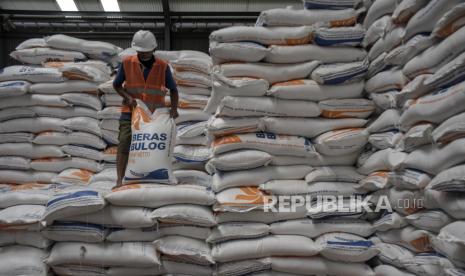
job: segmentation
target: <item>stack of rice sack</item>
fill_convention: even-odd
[[[0,184],[1,209],[0,214],[1,236],[0,241],[2,260],[0,275],[47,275],[49,269],[43,261],[48,254],[47,250],[55,239],[47,233],[48,228],[53,226],[51,222],[45,223],[53,213],[71,207],[55,198],[70,196],[75,193],[99,195],[97,191],[88,186],[93,174],[102,170],[102,151],[107,145],[101,136],[96,113],[102,108],[97,89],[99,84],[109,79],[110,68],[101,60],[116,55],[120,49],[113,45],[101,42],[85,41],[62,35],[56,35],[42,39],[30,39],[20,44],[15,51],[11,53],[11,57],[25,64],[3,68],[0,73],[0,93],[1,97],[0,124],[1,141],[0,148]],[[84,213],[88,210],[86,204],[75,201]]]
[[[210,76],[210,72],[212,64],[211,58],[206,54],[201,52],[184,50],[185,51],[156,51],[155,56],[169,62],[170,67],[178,88],[179,95],[178,110],[179,116],[176,120],[177,128],[177,134],[176,145],[174,149],[175,165],[175,169],[186,170],[197,170],[204,171],[205,165],[210,156],[210,151],[207,145],[208,141],[205,131],[205,128],[209,115],[203,111],[210,97],[212,82]],[[170,97],[166,96],[166,105],[170,107]]]
[[[213,32],[210,36],[210,54],[217,65],[212,71],[213,89],[206,111],[214,113],[207,126],[214,140],[211,145],[213,157],[207,164],[207,170],[214,174],[212,183],[216,196],[215,208],[218,224],[207,241],[213,243],[212,256],[217,263],[219,275],[241,275],[265,270],[269,273],[289,273],[293,275],[331,274],[338,275],[373,275],[373,271],[364,263],[379,252],[367,238],[373,231],[364,214],[319,211],[319,206],[307,212],[305,206],[289,212],[264,211],[274,206],[276,196],[308,195],[313,196],[339,196],[343,204],[344,197],[363,194],[355,189],[363,176],[356,172],[355,162],[368,140],[368,133],[364,128],[366,120],[375,109],[371,101],[363,98],[364,78],[368,68],[366,53],[360,46],[364,36],[364,29],[357,23],[356,1],[305,1],[305,10],[277,9],[262,12],[258,20],[262,27],[230,27]]]
[[[374,223],[376,231],[374,240],[381,252],[378,257],[378,267],[374,270],[380,275],[462,275],[464,266],[465,238],[463,234],[464,205],[463,184],[463,139],[462,120],[464,109],[465,86],[462,69],[465,34],[464,21],[465,7],[462,1],[433,1],[405,0],[403,1],[375,1],[368,11],[364,24],[368,28],[364,43],[369,50],[370,65],[369,76],[365,88],[381,113],[367,128],[370,132],[369,141],[372,147],[365,152],[359,160],[359,172],[369,176],[360,182],[361,186],[372,191],[375,200],[382,196],[387,197],[394,210]]]

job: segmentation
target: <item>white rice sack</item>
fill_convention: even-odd
[[[465,242],[465,237],[463,233],[464,221],[456,221],[442,228],[438,236],[432,238],[433,246],[435,250],[444,255],[457,266],[463,268],[465,267],[465,260],[464,255],[465,249],[464,240]]]
[[[273,116],[296,117],[318,117],[321,113],[320,109],[316,103],[307,101],[278,99],[269,97],[236,97],[226,96],[221,102],[216,112],[216,116],[238,117],[259,116]]]
[[[66,93],[61,96],[62,99],[69,103],[73,105],[80,106],[89,107],[98,111],[102,109],[102,103],[98,97],[90,94],[82,93]]]
[[[416,12],[425,6],[429,2],[426,0],[405,0],[407,1],[402,1],[398,3],[392,15],[392,20],[395,24],[399,24],[398,25],[407,23]]]
[[[206,241],[209,243],[217,243],[226,241],[230,240],[252,238],[256,238],[268,235],[270,230],[269,225],[262,223],[253,223],[255,222],[245,223],[238,222],[236,223],[225,223],[218,225],[212,229],[211,233]]]
[[[73,241],[92,242],[98,243],[104,241],[108,231],[103,226],[95,224],[89,224],[70,222],[54,222],[53,224],[48,226],[41,230],[41,234],[51,240],[56,241],[64,241],[69,242]]]
[[[422,123],[413,126],[405,133],[403,137],[398,146],[402,151],[410,152],[424,145],[431,144],[433,141],[432,134],[433,128],[434,130],[434,125],[429,123]]]
[[[202,186],[206,187],[210,187],[211,185],[211,176],[205,172],[196,170],[177,170],[173,172],[178,182],[178,184],[190,184]]]
[[[8,156],[2,156],[4,157],[0,157],[0,169],[22,170],[27,170],[31,168],[30,165],[31,160],[27,158],[22,157]]]
[[[425,191],[424,204],[426,208],[431,209],[438,209],[438,208],[443,210],[452,217],[456,219],[464,219],[463,211],[465,210],[465,202],[464,198],[461,194],[457,193],[453,193],[441,192],[429,189]]]
[[[112,145],[116,145],[119,143],[118,136],[119,133],[114,131],[102,130],[102,138],[108,143]],[[115,157],[116,159],[116,156]]]
[[[297,273],[301,275],[309,274],[322,275],[328,274],[333,275],[356,276],[371,276],[375,275],[372,269],[367,265],[363,263],[359,263],[337,262],[329,260],[319,256],[314,256],[312,257],[272,257],[271,260],[273,269],[277,271],[282,271],[288,273]]]
[[[119,120],[117,119],[102,119],[99,124],[102,129],[114,131],[119,131]]]
[[[211,205],[214,201],[214,195],[212,191],[205,187],[194,185],[178,185],[174,186],[150,184],[133,184],[114,189],[112,192],[106,195],[105,199],[113,205],[126,206],[139,206],[155,208],[171,204],[186,204]]]
[[[108,236],[106,238],[107,241],[115,242],[138,241],[153,241],[162,237],[167,236],[175,235],[180,236],[196,239],[206,240],[210,233],[210,228],[197,226],[193,225],[172,224],[168,223],[169,224],[159,224],[155,227],[139,228],[122,228],[112,229]]]
[[[218,212],[244,212],[253,210],[258,209],[263,209],[273,205],[272,199],[268,197],[267,193],[263,191],[257,187],[234,187],[223,190],[215,195],[216,202],[213,206],[213,211]]]
[[[94,173],[88,170],[83,169],[69,168],[71,169],[66,169],[62,171],[56,176],[52,179],[53,184],[54,183],[66,184],[79,185],[89,185],[94,174]]]
[[[404,219],[405,218],[396,212],[391,212],[393,213],[387,213],[379,219],[373,222],[373,226],[376,231],[387,231],[391,229],[399,229],[404,227],[408,225],[408,222]],[[404,246],[400,248],[404,249]],[[383,252],[383,250],[380,251]],[[394,254],[397,255],[397,253]]]
[[[121,266],[144,267],[159,265],[160,263],[156,250],[151,243],[143,242],[113,243],[93,243],[71,242],[61,242],[55,244],[49,257],[47,258],[46,263],[53,266],[65,264],[93,265],[98,266],[104,265],[107,266]],[[81,254],[84,250],[85,254]]]
[[[265,45],[293,45],[306,44],[311,41],[311,36],[314,28],[310,26],[294,27],[272,27],[268,28],[266,27],[244,26],[233,26],[214,31],[210,35],[210,41],[225,42],[231,42],[250,41]]]
[[[336,165],[354,165],[356,162],[359,153],[352,154],[340,156],[325,156],[319,154],[313,157],[307,157],[285,156],[275,156],[270,164],[280,166],[285,165],[304,165],[315,166]]]
[[[464,157],[463,151],[465,139],[458,139],[442,147],[435,145],[428,145],[420,148],[414,151],[407,156],[401,165],[404,168],[411,168],[416,169],[435,175],[447,169],[464,162],[465,155]]]
[[[411,190],[401,189],[396,187],[392,187],[392,188],[380,190],[373,193],[372,194],[373,197],[369,200],[374,203],[378,202],[384,198],[384,203],[386,203],[386,199],[389,201],[390,207],[398,213],[405,215],[409,215],[419,211],[424,208],[424,194],[422,190]]]
[[[387,0],[385,1],[375,1],[370,7],[367,12],[366,16],[363,23],[363,26],[367,29],[379,18],[380,18],[384,15],[393,13],[396,7],[398,1],[394,0]]]
[[[430,189],[443,192],[465,192],[465,165],[458,165],[442,171],[437,175],[433,178],[426,188],[426,189]]]
[[[438,69],[432,76],[428,78],[424,81],[424,85],[428,87],[429,90],[435,90],[441,88],[446,88],[452,85],[456,84],[460,82],[464,79],[464,74],[462,73],[465,67],[465,53],[462,53],[451,61]]]
[[[139,207],[129,207],[121,206],[107,205],[106,207],[96,212],[66,218],[66,221],[78,222],[83,223],[89,223],[101,225],[111,228],[140,228],[153,227],[156,222],[152,220],[151,216],[152,209]]]
[[[364,78],[367,72],[369,64],[368,60],[364,60],[348,63],[344,63],[324,64],[319,66],[311,72],[311,79],[315,80],[318,84],[337,84],[355,82],[360,80]]]
[[[45,212],[46,207],[41,205],[17,205],[0,210],[0,223],[4,230],[15,229],[24,229],[37,230],[42,217]]]
[[[206,121],[201,121],[199,122],[185,122],[177,125],[177,136],[180,138],[193,138],[204,135],[206,131],[206,127],[207,123]]]
[[[399,276],[414,276],[415,274],[410,273],[404,270],[402,270],[394,266],[386,265],[379,265],[375,267],[374,271],[375,275],[380,276],[390,276],[394,275]]]
[[[56,173],[48,172],[22,171],[24,170],[0,170],[0,181],[4,183],[20,184],[33,183],[51,183],[53,178],[57,175]]]
[[[380,115],[380,116],[367,127],[367,130],[371,133],[375,133],[384,132],[393,129],[397,129],[399,126],[399,122],[401,114],[397,109],[389,109],[385,111]]]
[[[319,101],[333,99],[342,99],[361,98],[364,85],[364,81],[338,85],[321,85],[313,80],[303,79],[294,80],[276,83],[271,86],[266,93],[266,95],[282,99],[304,100],[313,101]]]
[[[381,150],[389,148],[396,148],[397,146],[400,142],[403,137],[402,133],[399,132],[399,131],[394,130],[380,133],[371,134],[368,138],[368,142],[374,147]]]
[[[377,191],[382,189],[389,188],[392,186],[392,173],[384,171],[376,171],[371,173],[361,180],[359,181],[358,186],[355,187],[359,189],[362,191]]]
[[[450,61],[464,51],[465,28],[462,28],[457,31],[434,46],[429,48],[422,53],[411,60],[403,67],[403,72],[407,77],[412,78],[420,74],[429,73],[434,73],[438,66]],[[438,5],[442,8],[448,6],[439,4],[441,1],[431,1],[430,4]],[[427,20],[432,21],[429,17]]]
[[[26,81],[22,81],[18,80],[19,81],[11,80],[13,81],[8,81],[0,82],[0,98],[19,96],[27,93],[30,89],[31,84],[30,83]]]
[[[179,94],[199,95],[203,95],[208,96],[211,94],[211,88],[205,88],[189,86],[179,86],[181,85],[177,86]]]
[[[363,148],[368,141],[368,132],[363,128],[354,128],[350,129],[344,129],[327,132],[316,137],[312,141],[318,153],[325,155],[331,156],[335,156],[344,155],[352,153],[357,152]]]
[[[173,76],[173,77],[177,84],[185,86],[190,86],[203,88],[207,88],[211,87],[211,80],[207,74],[194,72],[195,71],[174,71]]]
[[[17,205],[45,205],[50,198],[52,197],[55,190],[60,187],[60,185],[46,184],[0,184],[0,208],[5,208]]]
[[[29,89],[30,93],[45,94],[60,94],[72,92],[89,93],[96,94],[98,91],[98,84],[93,82],[85,81],[74,80],[76,81],[69,81],[58,83],[36,83],[31,85]]]
[[[390,173],[390,177],[393,185],[398,188],[402,189],[415,190],[421,190],[425,188],[429,183],[431,181],[431,177],[427,174],[417,170],[405,169],[404,170]]]
[[[36,82],[61,82],[66,81],[62,74],[58,69],[54,68],[33,67],[18,65],[13,66],[5,67],[0,70],[0,81],[18,80],[22,80],[31,82],[35,83]]]
[[[301,208],[297,207],[295,212],[263,212],[263,210],[254,210],[247,212],[220,212],[216,214],[216,219],[218,224],[230,222],[258,222],[268,224],[279,221],[306,218],[306,208]]]
[[[11,57],[22,63],[31,64],[35,64],[39,65],[44,62],[52,60],[55,61],[81,61],[87,59],[85,55],[80,52],[74,51],[66,51],[42,47],[40,48],[33,48],[17,50],[10,53],[10,57]]]
[[[210,114],[199,109],[189,109],[179,108],[178,111],[179,115],[180,116],[175,119],[175,123],[178,124],[189,121],[206,121],[210,118]]]
[[[260,131],[264,128],[263,124],[260,120],[260,118],[222,118],[212,117],[208,122],[206,127],[209,134],[215,135],[215,137],[234,134],[241,133],[247,133]]]
[[[403,27],[397,27],[387,32],[385,36],[376,41],[368,53],[368,57],[370,61],[372,61],[379,57],[379,56],[385,52],[388,52],[392,50],[401,44],[405,34],[405,31]]]
[[[271,180],[302,179],[313,169],[311,167],[302,165],[296,165],[294,166],[272,166],[262,167],[245,171],[239,171],[227,172],[220,174],[214,174],[213,179],[212,186],[215,191],[220,191],[224,189],[233,187],[256,186]]]
[[[85,107],[77,106],[59,107],[37,106],[33,106],[32,109],[35,114],[39,117],[48,117],[66,119],[70,119],[74,117],[87,117],[97,119],[97,111],[93,109]],[[82,119],[77,119],[80,120]]]
[[[218,154],[234,150],[243,149],[253,149],[267,152],[271,154],[282,155],[309,156],[315,155],[315,149],[309,139],[301,137],[285,135],[279,135],[271,133],[260,132],[256,133],[252,133],[232,135],[216,138],[212,144],[212,150],[215,155]]]
[[[208,101],[207,105],[204,110],[210,113],[214,113],[224,97],[229,96],[264,96],[269,86],[269,83],[263,79],[258,79],[246,77],[240,77],[228,78],[224,76],[218,71],[219,67],[214,68],[216,71],[212,73],[213,85],[211,97]]]
[[[34,275],[41,276],[48,276],[48,266],[42,261],[48,256],[48,252],[44,250],[27,246],[17,245],[12,246],[8,246],[0,248],[0,267],[2,267],[2,274],[12,276]]]
[[[212,249],[212,253],[213,259],[217,262],[224,262],[248,259],[251,258],[258,258],[274,256],[312,256],[318,254],[320,248],[309,238],[295,235],[271,235],[261,238],[230,241],[214,245]]]
[[[374,230],[371,223],[359,219],[343,218],[331,218],[323,220],[314,220],[307,218],[304,219],[290,220],[279,222],[275,222],[270,225],[272,234],[291,235],[300,235],[312,238],[317,238],[325,233],[338,232],[347,233],[357,235],[363,237],[367,237],[373,234]]]
[[[394,89],[401,90],[409,82],[406,76],[404,76],[401,70],[392,69],[392,70],[380,72],[366,82],[365,90],[369,93],[377,93],[387,91]]]
[[[312,25],[317,24],[331,27],[350,26],[355,24],[359,13],[353,9],[331,10],[313,10],[284,8],[268,9],[261,12],[259,17],[257,23],[264,26],[293,26]]]
[[[183,225],[193,225],[203,227],[213,227],[216,223],[214,216],[210,207],[209,206],[205,206],[190,204],[172,204],[174,205],[163,206],[156,209],[151,213],[150,217],[155,221],[162,223],[169,223]]]
[[[313,44],[304,44],[302,45],[269,45],[269,51],[265,57],[265,61],[271,63],[296,63],[317,60],[323,63],[338,63],[359,61],[364,60],[368,53],[362,49],[357,48],[340,46],[341,47],[326,47]]]
[[[350,166],[323,166],[321,167],[315,167],[313,171],[308,174],[305,178],[305,180],[307,183],[323,181],[333,181],[350,182],[357,183],[365,177],[358,173],[354,167]]]
[[[57,194],[47,202],[46,209],[43,218],[44,222],[48,225],[52,223],[54,220],[67,218],[70,217],[95,212],[101,209],[105,206],[105,201],[101,194],[98,191],[81,189],[80,190],[66,191]]]
[[[200,265],[189,263],[188,263],[181,261],[180,262],[168,260],[164,260],[162,261],[163,267],[162,265],[163,269],[164,270],[170,273],[183,275],[187,275],[190,273],[195,273],[195,275],[203,276],[207,276],[212,275],[214,269],[209,266],[201,265]],[[124,273],[120,275],[114,275],[116,276],[120,276],[129,275]]]
[[[367,71],[366,78],[370,78],[382,71],[387,70],[388,66],[384,60],[387,55],[387,53],[383,53],[378,56],[378,57],[371,61]]]
[[[87,170],[93,172],[97,172],[102,170],[103,166],[96,161],[90,159],[77,157],[69,157],[65,158],[44,158],[36,159],[32,160],[30,165],[33,170],[42,171],[56,172],[58,173],[63,171],[63,170],[71,168]]]
[[[374,103],[372,101],[365,99],[333,99],[331,100],[325,100],[317,103],[321,110],[321,116],[327,118],[359,118],[363,119],[369,117],[375,109]]]
[[[170,66],[176,71],[191,71],[205,74],[209,74],[212,63],[211,58],[207,58],[198,56],[199,57],[185,57],[178,59],[170,61]]]
[[[417,228],[437,233],[445,226],[453,222],[453,219],[441,210],[422,210],[413,214],[412,214],[405,217],[406,221]]]
[[[359,46],[362,42],[365,35],[365,30],[360,24],[356,24],[358,25],[348,27],[330,28],[317,28],[314,35],[312,43],[322,46]]]
[[[406,43],[399,46],[391,50],[384,58],[384,63],[392,65],[398,65],[402,66],[428,48],[434,45],[436,41],[433,36],[429,36],[422,34],[418,34],[409,39]]]
[[[112,106],[121,107],[123,104],[123,98],[118,94],[105,94],[101,97],[102,99],[102,100],[105,104],[105,106]]]
[[[11,133],[2,133],[2,135],[0,137],[0,143],[20,142],[32,142],[35,136],[33,133],[21,132],[15,132]]]
[[[4,247],[10,245],[22,245],[29,246],[42,249],[46,249],[53,243],[39,232],[32,231],[16,230],[12,230],[10,231],[2,231],[2,234],[0,238],[0,246]]]
[[[70,80],[83,80],[90,81],[99,82],[99,83],[108,81],[111,78],[110,71],[106,64],[100,61],[90,61],[86,62],[75,63],[69,62],[48,62],[43,65],[47,67],[53,67],[58,68],[59,71],[62,72],[63,76]]]
[[[72,117],[74,118],[70,118],[63,121],[63,125],[66,129],[74,131],[81,131],[90,133],[99,136],[101,136],[102,132],[99,126],[99,121],[93,118],[87,117]]]
[[[43,47],[47,47],[47,46],[44,39],[42,38],[30,38],[32,39],[28,39],[20,43],[15,49],[18,50],[33,48]]]
[[[375,237],[371,239],[375,244],[375,245],[380,251],[379,255],[376,257],[383,263],[402,268],[404,267],[404,260],[412,258],[415,256],[415,253],[408,249],[402,246],[395,244],[389,243],[385,243]]]
[[[110,106],[108,107],[106,107],[101,110],[97,112],[97,118],[100,119],[119,119],[121,115],[121,113],[122,107]]]
[[[368,175],[369,174],[376,171],[393,171],[400,167],[404,163],[408,156],[406,153],[392,149],[381,150],[376,152],[369,157],[357,170],[362,174]]]
[[[218,170],[222,171],[241,170],[245,170],[249,169],[256,168],[267,165],[272,161],[273,157],[270,153],[257,150],[236,150],[221,155],[217,155],[210,159],[206,165],[207,171],[211,172],[215,172]]]
[[[432,32],[433,35],[442,38],[446,37],[461,28],[465,23],[463,18],[465,14],[465,6],[463,3],[457,5],[452,9],[443,14],[443,15],[437,22]]]
[[[57,157],[64,157],[65,155],[59,147],[50,145],[36,145],[29,143],[5,143],[0,145],[0,156],[22,156],[28,158],[34,159],[38,158]]]
[[[74,145],[65,145],[60,147],[64,153],[74,158],[79,158],[70,161],[70,167],[85,168],[95,172],[101,171],[103,168],[103,164],[99,163],[99,161],[103,160],[103,155],[102,151],[91,147],[86,146]]]
[[[47,132],[41,132],[31,141],[35,144],[44,145],[48,144],[49,145],[62,145],[71,144],[82,145],[92,147],[98,149],[104,149],[108,146],[101,138],[93,134],[82,132],[76,131],[68,133],[60,132],[54,132],[51,131]]]
[[[34,111],[32,107],[25,107],[21,108],[15,107],[11,107],[11,108],[0,109],[0,120],[1,122],[14,119],[21,118],[31,118],[36,117],[37,114]]]
[[[257,43],[249,42],[237,42],[223,43],[211,42],[209,46],[209,52],[212,57],[218,59],[222,61],[236,61],[253,62],[257,62],[265,58],[270,51],[269,49],[262,45]]]
[[[310,61],[310,62],[291,64],[280,64],[258,63],[228,63],[220,65],[220,69],[223,75],[227,77],[241,77],[245,76],[264,79],[271,83],[286,81],[294,79],[299,79],[308,77],[319,64],[319,61]]]
[[[364,39],[362,43],[362,46],[366,48],[371,45],[375,43],[378,39],[383,38],[386,33],[387,32],[393,28],[393,24],[391,18],[391,16],[387,15],[385,15],[375,20],[367,29]]]
[[[420,97],[426,94],[430,91],[430,89],[424,85],[425,79],[426,80],[431,76],[433,75],[429,74],[422,74],[417,76],[412,80],[405,85],[400,92],[395,96],[396,100],[397,107],[403,107],[406,102],[410,99],[415,99]]]
[[[456,0],[448,0],[444,1],[438,0],[432,0],[425,6],[417,12],[415,14],[409,21],[406,27],[406,37],[407,39],[418,33],[427,33],[433,31],[434,27],[436,23],[446,12],[451,10],[458,4],[462,1]]]
[[[198,264],[208,265],[214,263],[212,257],[210,248],[205,241],[184,237],[178,236],[168,236],[159,239],[154,242],[154,246],[157,251],[163,254],[179,260],[191,262]]]
[[[428,252],[432,250],[430,241],[430,237],[431,233],[427,231],[418,229],[412,226],[408,226],[400,229],[394,229],[383,232],[377,232],[376,236],[382,240],[383,242],[395,244],[405,247],[408,249],[418,253],[424,252]]]
[[[110,43],[98,41],[93,41],[85,40],[61,34],[58,34],[50,36],[44,38],[47,45],[53,48],[60,49],[79,51],[84,53],[88,55],[92,58],[101,59],[107,59],[117,54],[122,51],[122,49]]]
[[[321,248],[320,254],[324,257],[334,261],[357,262],[364,262],[376,256],[380,251],[374,244],[373,242],[357,235],[346,233],[328,233],[322,235],[316,239],[315,243],[317,243]]]
[[[167,109],[157,109],[152,114],[148,109],[141,101],[138,101],[136,109],[132,112],[132,137],[131,146],[129,154],[128,164],[123,182],[127,184],[132,183],[145,182],[171,183],[175,182],[170,165],[171,156],[174,145],[175,129],[174,121],[169,116]]]
[[[269,117],[261,119],[264,126],[264,130],[268,132],[280,134],[301,136],[308,137],[314,137],[329,131],[350,128],[359,128],[364,126],[367,121],[363,119],[353,118],[344,118],[340,119],[328,118],[297,118],[275,117]]]
[[[453,269],[455,268],[449,259],[438,253],[421,253],[411,258],[404,260],[403,264],[406,270],[415,274],[416,275],[428,275],[433,276],[443,274],[448,269]]]

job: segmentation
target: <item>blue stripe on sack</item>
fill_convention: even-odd
[[[98,192],[94,191],[87,190],[83,191],[80,191],[76,192],[63,196],[50,200],[46,205],[47,207],[57,202],[66,200],[68,199],[77,198],[85,196],[93,196],[98,197]]]
[[[175,156],[175,159],[179,161],[181,161],[187,163],[201,163],[206,161],[209,159],[203,160],[197,160],[189,159],[177,156]]]
[[[158,169],[154,171],[149,172],[147,175],[140,177],[132,178],[134,177],[126,177],[125,175],[124,179],[128,181],[132,181],[149,180],[168,180],[169,178],[168,169],[164,168],[160,169]]]
[[[23,81],[13,81],[15,82],[4,83],[0,83],[0,87],[8,87],[17,86],[21,86],[27,84]]]
[[[322,46],[329,46],[331,45],[340,44],[352,42],[361,43],[363,39],[364,38],[345,39],[333,39],[335,40],[329,39],[325,39],[319,36],[316,36],[314,39],[315,44]]]
[[[371,241],[365,241],[362,240],[358,241],[349,241],[345,242],[335,241],[327,241],[327,244],[342,245],[358,246],[361,247],[370,247],[374,245],[375,244]]]

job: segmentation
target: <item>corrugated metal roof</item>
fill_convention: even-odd
[[[126,12],[140,11],[141,12],[161,12],[162,10],[162,4],[161,0],[151,0],[153,1],[147,0],[118,0],[121,11]]]
[[[169,2],[171,11],[207,11],[205,12],[214,11],[251,11],[255,12],[273,8],[284,7],[291,5],[299,6],[302,7],[302,0],[231,0],[170,0]]]
[[[103,11],[103,10],[102,6],[99,0],[74,0],[75,3],[79,11]]]

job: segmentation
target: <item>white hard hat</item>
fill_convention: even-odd
[[[139,30],[134,34],[131,46],[133,49],[139,52],[147,52],[155,50],[156,47],[157,49],[157,42],[155,37],[153,33],[149,31],[145,30]]]

